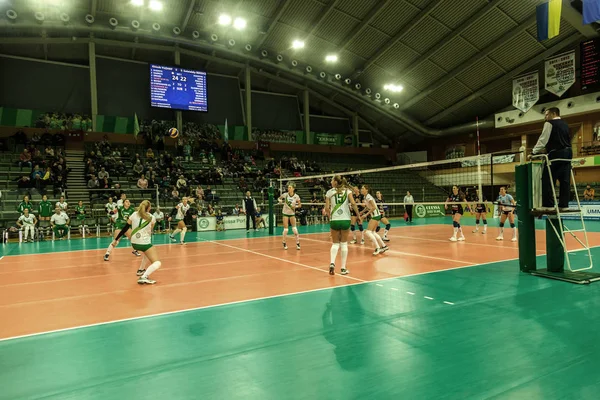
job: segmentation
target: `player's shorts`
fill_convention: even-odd
[[[336,220],[334,221],[330,221],[330,228],[333,230],[346,230],[350,229],[351,221],[349,220]]]
[[[502,210],[502,214],[507,215],[507,216],[513,213],[514,211],[514,209],[510,209],[512,210]]]
[[[119,220],[115,221],[115,228],[119,230],[124,228],[126,224],[126,221],[122,221]]]
[[[286,217],[291,218],[296,216],[293,214],[289,215],[291,214],[285,214],[284,212],[283,217]]]
[[[477,213],[486,213],[487,211],[485,206],[476,206],[475,211]]]
[[[463,215],[464,213],[464,211],[462,207],[461,207],[457,209],[452,209],[452,215],[458,214]]]
[[[132,243],[133,250],[145,252],[146,251],[153,247],[153,245],[151,244],[136,244]]]
[[[382,217],[383,216],[379,215],[377,216],[373,216],[371,217],[373,220],[380,221]]]

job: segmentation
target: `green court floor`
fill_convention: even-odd
[[[0,342],[0,399],[358,399],[598,399],[600,386],[600,283],[581,286],[519,274],[517,260],[247,302]],[[61,250],[75,250],[76,241],[55,243]],[[246,232],[231,232],[225,238],[245,237]],[[593,258],[600,261],[600,248],[594,248]],[[198,234],[198,239],[216,239],[210,234]],[[94,239],[84,246],[102,248]],[[598,224],[590,224],[589,229],[598,231]]]

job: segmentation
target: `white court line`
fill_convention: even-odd
[[[479,265],[474,263],[463,261],[458,260],[439,257],[431,256],[420,254],[404,252],[399,251],[390,249],[388,252],[390,253],[406,255],[411,256],[424,258],[433,259],[441,261],[446,261],[453,262],[461,264],[470,265]],[[315,241],[319,242],[330,243],[330,242],[323,240],[304,238],[304,240]],[[364,248],[368,248],[366,247],[361,247]]]
[[[391,290],[396,291],[400,290],[396,288],[391,288]]]
[[[382,287],[384,286],[380,284],[376,284],[376,286]]]
[[[424,296],[424,298],[430,300],[434,300],[434,298],[428,296]]]
[[[448,240],[417,237],[412,236],[392,235],[388,234],[388,237],[397,238],[407,239],[411,239],[419,241],[431,241],[449,243],[455,243]],[[492,247],[505,249],[512,250],[518,250],[518,245],[517,247],[513,247],[494,245],[491,244],[477,243],[470,242],[467,240],[460,242],[467,245],[479,246]],[[543,251],[545,250],[536,249],[536,251]]]
[[[442,303],[450,305],[454,305],[454,303],[452,302],[445,301]]]
[[[415,293],[407,291],[406,293],[410,295],[415,295]]]
[[[210,242],[218,245],[227,247],[247,252],[269,258],[277,260],[283,262],[289,263],[322,272],[329,274],[328,270],[326,270],[304,264],[298,263],[297,262],[261,253],[246,249],[226,244],[210,241]],[[346,275],[341,275],[341,277],[353,280],[360,282],[367,282],[367,281],[357,278]]]

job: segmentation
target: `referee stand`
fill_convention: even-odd
[[[593,262],[573,171],[570,172],[570,179],[575,191],[577,203],[577,209],[559,209],[555,183],[550,168],[551,162],[556,161],[563,162],[567,161],[578,165],[582,163],[578,160],[550,160],[546,154],[531,157],[538,162],[529,162],[516,166],[515,172],[516,178],[517,211],[519,226],[519,262],[521,271],[534,275],[579,284],[587,284],[600,280],[600,273],[591,272]],[[537,269],[535,218],[546,215],[546,268]],[[554,201],[554,208],[542,208],[542,178],[543,167],[548,169]],[[581,224],[581,229],[570,229],[564,225],[563,216],[577,214]],[[585,252],[587,257],[578,259],[586,264],[580,268],[573,268],[569,254]],[[565,238],[565,233],[571,236],[580,244],[582,248],[570,249]]]

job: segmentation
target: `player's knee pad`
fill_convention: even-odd
[[[453,221],[453,227],[458,228],[458,223],[455,221]]]
[[[483,224],[487,224],[487,220],[485,219],[483,219]]]
[[[504,227],[504,223],[502,222],[501,221],[499,225],[502,229]]]
[[[380,230],[380,226],[377,226],[376,230],[374,231],[379,232]]]
[[[391,225],[389,222],[387,225],[386,223],[385,229],[389,231],[391,229]]]
[[[476,224],[479,224],[480,223],[480,219],[477,218],[476,220]]]
[[[515,224],[514,223],[510,223],[510,227],[513,228],[515,228]]]
[[[457,228],[458,228],[462,227],[461,226],[459,222],[457,222],[457,226],[456,224]]]
[[[364,229],[362,224],[360,224],[359,227],[359,231],[361,231],[361,233]]]
[[[352,223],[350,227],[351,231],[355,231],[355,225],[353,224]]]

